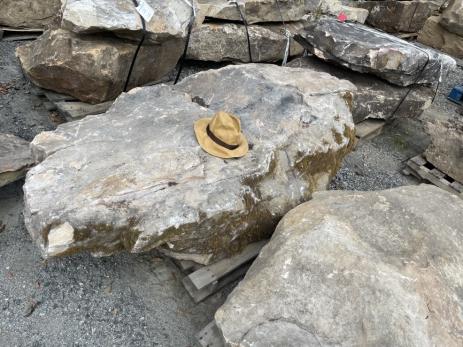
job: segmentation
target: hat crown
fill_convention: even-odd
[[[209,129],[213,134],[216,137],[227,144],[232,145],[239,145],[241,141],[241,127],[239,119],[225,112],[220,111],[213,117],[209,125]]]

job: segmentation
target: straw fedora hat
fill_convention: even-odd
[[[203,150],[212,155],[222,158],[237,158],[246,155],[249,149],[247,140],[241,131],[241,126],[239,118],[226,112],[220,111],[211,118],[202,118],[195,122],[194,127],[197,140]]]

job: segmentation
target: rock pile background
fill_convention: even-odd
[[[418,38],[419,42],[443,51],[463,60],[463,4],[461,0],[451,0],[447,8],[443,12],[442,14],[428,18],[423,28],[420,32]]]

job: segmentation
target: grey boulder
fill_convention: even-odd
[[[62,4],[60,0],[0,0],[0,26],[7,26],[17,28],[46,28],[57,25],[59,21],[59,17]]]
[[[427,119],[426,126],[426,130],[430,137],[431,143],[425,152],[425,156],[428,161],[452,178],[463,184],[463,117],[460,115],[434,111]]]
[[[131,0],[68,0],[63,8],[62,27],[75,33],[82,34],[104,32],[112,32],[117,35],[133,39],[140,40],[142,28],[142,21],[140,16]],[[159,43],[173,39],[181,39],[186,37],[188,25],[191,19],[192,13],[191,7],[183,0],[145,0],[154,9],[154,14],[151,20],[146,23],[146,30],[147,38],[154,42]]]
[[[312,56],[294,59],[286,66],[310,69],[315,71],[328,73],[338,78],[348,80],[356,86],[357,90],[354,94],[352,112],[354,123],[358,123],[368,118],[378,119],[407,118],[418,118],[422,112],[430,107],[435,94],[435,88],[427,86],[421,85],[406,87],[400,87],[389,83],[375,76],[352,71],[345,68],[324,62],[324,61]]]
[[[450,0],[449,4],[443,13],[440,22],[440,24],[450,32],[454,33],[460,36],[463,36],[463,4],[462,0]]]
[[[191,35],[189,44],[187,58],[196,60],[220,62],[225,61],[249,62],[248,44],[245,26],[241,24],[229,23],[207,23],[195,28]],[[287,40],[281,31],[284,27],[281,25],[251,25],[248,27],[251,49],[251,53],[253,62],[275,62],[283,59],[287,43]],[[302,54],[303,50],[302,46],[291,38],[290,48],[289,52],[291,56]],[[303,25],[289,24],[286,27],[294,31]]]
[[[27,141],[13,135],[0,133],[0,187],[15,181],[25,176],[27,170],[34,164],[31,150]]]
[[[349,107],[355,87],[350,83],[322,73],[262,64],[246,64],[198,73],[186,78],[176,86],[160,85],[135,89],[120,96],[106,114],[93,116],[59,126],[56,131],[40,133],[31,144],[36,160],[41,162],[28,173],[24,189],[26,227],[45,257],[88,251],[95,255],[107,255],[124,249],[131,252],[141,252],[161,247],[174,257],[205,263],[233,254],[249,243],[269,237],[280,218],[293,207],[309,199],[313,191],[325,189],[339,167],[344,156],[350,151],[354,135],[354,126]],[[207,154],[198,146],[192,125],[199,118],[210,117],[220,110],[230,112],[240,117],[244,133],[250,144],[251,151],[241,159],[223,160]]]
[[[115,99],[122,92],[129,73],[129,69],[137,47],[137,42],[113,37],[96,35],[80,35],[61,29],[47,31],[36,40],[23,46],[18,47],[16,52],[24,72],[37,86],[57,92],[70,95],[82,101],[95,104]],[[129,88],[160,79],[174,69],[176,64],[184,49],[182,39],[172,39],[159,44],[152,43],[143,45],[137,57],[130,79]]]
[[[420,31],[417,40],[421,43],[442,51],[453,56],[458,58],[463,59],[463,37],[451,32],[446,30],[440,23],[441,17],[439,16],[432,16],[428,18],[423,27]]]
[[[279,0],[278,3],[274,0],[238,0],[237,2],[244,17],[249,24],[265,22],[300,21],[305,14],[305,0]],[[223,20],[242,21],[240,13],[235,4],[227,0],[198,0],[199,11],[203,17],[213,18]]]
[[[454,68],[456,64],[452,58],[426,47],[413,44],[390,35],[357,23],[342,23],[332,18],[322,18],[318,20],[309,22],[303,30],[294,37],[297,41],[319,58],[329,61],[333,61],[355,71],[374,74],[394,84],[401,86],[408,86],[414,84],[428,84],[436,82],[450,70]]]
[[[343,1],[337,0],[305,0],[305,5],[306,11],[311,13],[317,15],[321,13],[330,15],[337,16],[342,12],[346,15],[348,21],[353,21],[358,22],[364,24],[369,14],[368,10],[362,8],[358,8],[353,6],[346,6]]]
[[[334,346],[459,347],[463,342],[463,305],[462,294],[463,272],[463,200],[434,186],[420,185],[373,192],[331,191],[316,193],[311,201],[301,205],[289,212],[280,222],[270,242],[252,265],[245,278],[229,296],[226,302],[216,313],[215,320],[228,346],[286,346],[290,347],[313,346],[329,347]]]

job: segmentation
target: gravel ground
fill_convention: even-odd
[[[161,258],[154,252],[142,255],[122,254],[106,258],[94,258],[85,254],[43,262],[23,225],[22,181],[0,188],[0,346],[195,346],[194,335],[212,319],[215,311],[223,302],[234,285],[227,288],[197,305],[192,302],[180,282],[182,275],[170,262]],[[423,152],[427,145],[421,122],[416,120],[397,120],[385,128],[384,133],[370,141],[361,142],[347,158],[331,185],[331,189],[374,190],[419,183],[414,179],[401,174],[405,161],[412,156]],[[0,42],[0,85],[10,85],[8,93],[0,96],[0,132],[11,133],[30,140],[39,132],[56,127],[30,83],[23,78],[14,56],[15,43]],[[446,100],[450,88],[463,81],[463,72],[459,70],[442,83],[433,107],[435,111],[455,112],[457,107]],[[206,68],[200,64],[187,65],[181,77]]]

